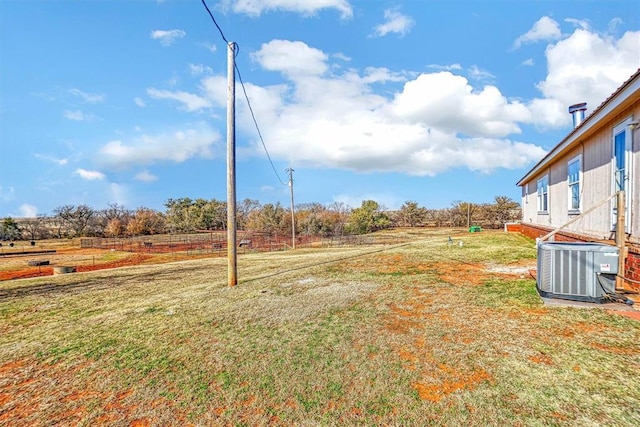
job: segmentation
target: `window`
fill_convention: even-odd
[[[570,160],[567,167],[568,173],[567,179],[568,185],[568,193],[569,205],[568,207],[570,211],[579,211],[581,207],[580,200],[581,171],[581,156],[577,156]]]
[[[544,213],[548,212],[548,176],[545,176],[537,181],[537,188],[538,212],[544,212]]]
[[[632,129],[630,126],[633,117],[629,117],[614,127],[612,138],[612,158],[611,162],[612,182],[612,195],[618,191],[623,191],[627,194],[625,198],[626,204],[622,207],[625,211],[625,229],[628,234],[631,230],[630,205],[630,201],[633,200],[634,182],[638,179],[633,177],[634,169],[632,166]],[[617,207],[615,203],[612,203],[612,226],[614,229],[617,222]]]
[[[613,155],[614,159],[614,192],[625,190],[626,157],[625,152],[626,145],[625,142],[625,133],[624,130],[614,136],[614,151]]]

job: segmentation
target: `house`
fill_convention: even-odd
[[[569,108],[574,115],[574,129],[517,182],[522,190],[522,233],[535,239],[557,229],[554,240],[569,241],[604,241],[614,244],[617,219],[617,206],[615,194],[623,189],[625,197],[624,235],[627,252],[625,263],[625,277],[640,282],[640,69],[588,116],[584,119],[585,104],[578,104]],[[627,282],[638,288],[640,283]]]

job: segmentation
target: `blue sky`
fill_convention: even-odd
[[[572,128],[567,106],[587,101],[589,113],[640,67],[640,4],[634,0],[572,1],[518,1],[232,0],[206,1],[228,40],[239,43],[237,63],[274,167],[269,163],[252,121],[240,85],[237,92],[237,198],[289,204],[285,168],[294,168],[296,203],[345,203],[356,208],[363,199],[372,199],[393,210],[409,199],[429,208],[448,207],[454,201],[491,202],[497,194],[520,200],[516,181]],[[99,210],[114,202],[132,209],[142,206],[163,210],[166,199],[184,197],[226,200],[226,46],[200,0],[74,1],[2,0],[0,7],[0,217],[45,214],[64,204],[87,204]]]

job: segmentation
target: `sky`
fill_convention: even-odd
[[[235,61],[245,88],[236,74],[236,200],[250,199],[289,206],[288,168],[293,169],[295,204],[341,202],[354,208],[371,198],[387,209],[397,209],[408,200],[428,208],[446,208],[456,201],[491,203],[496,195],[521,200],[517,181],[572,129],[568,106],[587,101],[589,114],[640,67],[640,3],[635,0],[397,0],[206,0],[227,41],[237,43]],[[0,2],[0,218],[51,215],[56,206],[85,204],[100,210],[115,202],[133,210],[143,206],[163,211],[166,200],[182,197],[227,200],[227,45],[200,0],[4,0]],[[258,127],[253,122],[245,91]]]

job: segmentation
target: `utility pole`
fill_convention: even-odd
[[[296,242],[295,235],[295,220],[294,201],[293,178],[293,168],[289,168],[286,170],[289,174],[289,180],[288,184],[290,188],[291,210],[292,235],[292,248],[295,249],[296,247],[295,240]]]
[[[236,231],[237,226],[236,215],[236,183],[235,160],[235,54],[237,45],[231,41],[228,45],[228,79],[227,102],[227,239],[228,261],[228,284],[231,288],[237,284],[237,258]]]
[[[471,228],[470,227],[470,204],[471,203],[467,202],[467,229]]]

